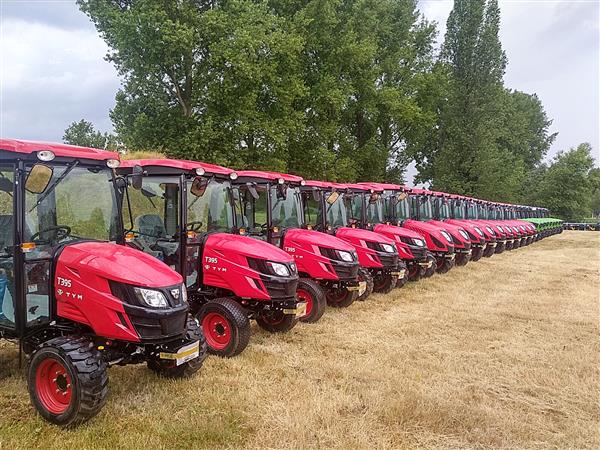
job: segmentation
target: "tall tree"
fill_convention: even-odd
[[[117,137],[110,133],[105,133],[95,130],[94,125],[90,122],[83,119],[77,122],[72,122],[65,130],[63,137],[63,141],[67,144],[94,148],[110,150],[117,150],[118,146]]]

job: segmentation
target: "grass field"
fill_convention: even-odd
[[[408,286],[387,296],[375,295],[370,300],[341,311],[328,311],[319,324],[299,326],[287,335],[270,335],[255,328],[249,348],[238,358],[227,360],[210,357],[198,377],[184,382],[166,382],[158,379],[141,366],[111,368],[111,390],[106,408],[92,422],[74,431],[62,431],[39,420],[29,403],[25,382],[17,366],[15,347],[4,343],[0,349],[0,448],[221,448],[225,447],[270,448],[539,448],[600,448],[600,342],[599,337],[600,271],[600,232],[566,232],[530,246],[467,265],[440,276]]]

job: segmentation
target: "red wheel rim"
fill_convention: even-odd
[[[302,289],[298,289],[297,292],[297,297],[299,301],[303,301],[306,302],[306,312],[305,317],[310,315],[313,308],[313,297],[306,291]]]
[[[72,396],[72,381],[70,376],[64,365],[54,358],[47,358],[37,367],[36,374],[36,389],[39,400],[42,406],[51,413],[56,415],[64,413],[68,408],[70,404]]]
[[[225,349],[229,344],[231,340],[231,326],[228,320],[219,313],[210,312],[202,319],[202,327],[207,343],[211,348],[219,350]]]

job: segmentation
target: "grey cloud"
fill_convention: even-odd
[[[32,23],[36,23],[45,24],[53,27],[65,29],[94,29],[86,15],[79,11],[74,0],[3,0],[0,3],[0,9],[3,20],[22,20]]]

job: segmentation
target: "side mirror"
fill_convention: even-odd
[[[409,195],[405,192],[402,192],[397,195],[397,197],[398,201],[402,201],[406,199],[408,196]]]
[[[326,199],[326,202],[330,205],[334,204],[338,199],[340,195],[339,193],[334,191],[329,194]]]
[[[277,187],[277,198],[280,199],[286,199],[287,195],[287,186],[284,184],[278,184]]]
[[[255,184],[251,183],[248,183],[246,184],[248,191],[255,201],[259,199],[259,195],[256,189],[256,188]]]
[[[209,182],[208,179],[198,176],[193,181],[191,186],[190,191],[194,196],[198,197],[202,197],[205,193]]]
[[[142,188],[143,182],[143,169],[141,166],[137,165],[133,168],[133,170],[131,178],[131,184],[134,189],[139,190]]]
[[[379,199],[380,197],[379,193],[372,193],[369,198],[369,203],[372,204],[376,203]]]
[[[41,164],[37,164],[33,166],[28,175],[25,183],[25,187],[28,192],[35,194],[40,194],[44,192],[48,186],[52,178],[53,174],[53,170],[51,167]]]

